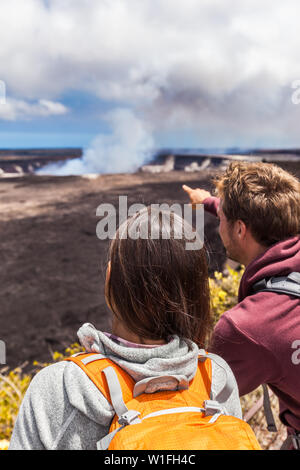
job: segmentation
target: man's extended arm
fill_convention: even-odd
[[[203,203],[204,207],[205,211],[206,211],[217,217],[218,217],[218,213],[217,215],[219,205],[220,203],[220,199],[216,197],[211,196],[203,200],[202,205]]]
[[[190,202],[194,208],[198,204],[203,204],[206,211],[217,217],[218,217],[217,211],[220,203],[220,199],[212,196],[210,192],[199,188],[193,189],[186,185],[182,185],[184,191],[186,191],[190,198]]]

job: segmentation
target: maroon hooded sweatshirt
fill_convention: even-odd
[[[241,396],[247,394],[262,384],[267,383],[279,399],[280,409],[280,418],[283,423],[300,432],[300,299],[294,296],[281,293],[265,292],[251,293],[251,288],[254,283],[266,277],[279,276],[285,276],[292,272],[300,272],[300,235],[283,240],[269,247],[264,253],[259,255],[247,266],[240,282],[237,305],[223,314],[215,327],[211,350],[225,359],[231,367],[236,378]],[[204,200],[204,209],[216,216],[220,199],[212,197]]]

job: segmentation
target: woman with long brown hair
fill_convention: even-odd
[[[112,333],[107,333],[99,330],[91,324],[84,324],[77,334],[87,353],[100,354],[127,373],[135,385],[135,391],[148,393],[177,390],[183,387],[188,388],[198,369],[199,349],[206,347],[211,328],[210,301],[206,250],[204,246],[195,250],[186,249],[187,243],[198,236],[187,222],[175,213],[154,211],[146,207],[122,224],[111,243],[107,268],[105,288],[106,301],[112,313]],[[11,440],[10,449],[95,449],[98,441],[108,434],[114,411],[110,403],[80,367],[70,361],[63,361],[45,368],[34,377],[23,401]],[[241,410],[236,382],[228,365],[221,367],[216,363],[212,363],[211,398],[223,390],[227,375],[233,385],[232,392],[223,404],[229,414],[241,418]]]
[[[157,211],[149,207],[127,220],[119,229],[110,246],[106,287],[106,300],[113,314],[113,323],[115,331],[125,327],[130,335],[134,335],[140,341],[167,343],[169,338],[174,334],[193,341],[201,348],[205,348],[211,328],[210,301],[208,278],[208,271],[205,248],[194,250],[187,249],[187,241],[198,235],[183,218],[172,212]],[[132,237],[136,232],[144,237]],[[155,233],[158,238],[154,238]]]

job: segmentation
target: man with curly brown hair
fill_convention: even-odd
[[[188,194],[192,204],[204,204],[205,210],[217,216],[220,220],[219,233],[229,258],[244,265],[245,269],[239,288],[238,304],[223,314],[215,327],[211,347],[212,351],[223,357],[230,365],[238,383],[240,396],[247,394],[262,384],[267,384],[279,399],[281,420],[288,428],[289,433],[300,433],[300,296],[276,292],[260,291],[254,292],[253,287],[257,282],[274,277],[283,277],[300,271],[300,183],[298,179],[274,164],[264,163],[232,162],[224,173],[214,178],[215,196],[202,189],[192,189],[184,184],[183,188]],[[300,275],[294,274],[295,279]]]

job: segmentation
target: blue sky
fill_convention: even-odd
[[[102,114],[114,108],[114,104],[102,100],[91,94],[78,90],[65,93],[59,100],[69,111],[64,114],[56,116],[49,116],[43,119],[39,118],[21,119],[10,121],[0,121],[0,148],[24,148],[63,147],[87,147],[91,141],[97,134],[110,132],[108,126],[101,118]]]
[[[11,0],[0,4],[0,17],[4,19],[0,32],[0,66],[0,82],[6,85],[6,104],[0,104],[0,148],[75,147],[90,148],[97,155],[96,145],[109,145],[110,153],[126,144],[133,152],[146,146],[163,147],[300,147],[299,119],[300,106],[292,102],[293,83],[300,78],[300,55],[298,25],[300,6],[298,0],[264,0],[243,0],[243,2],[215,0],[119,0],[112,1],[102,0]],[[124,131],[131,135],[131,140],[124,136]]]

